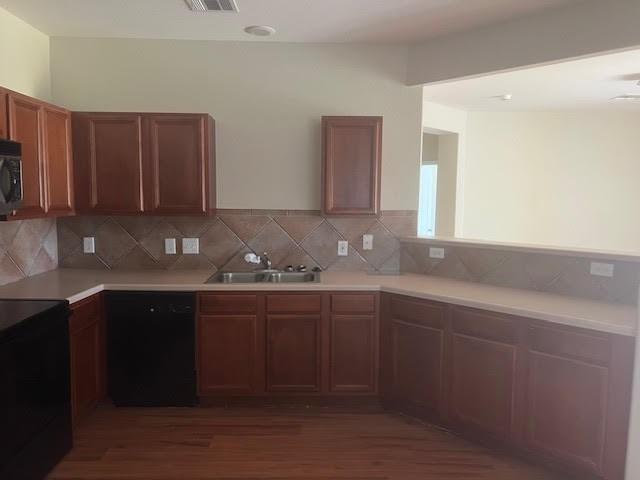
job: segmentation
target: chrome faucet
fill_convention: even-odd
[[[265,270],[271,270],[272,268],[272,263],[269,257],[268,256],[267,252],[263,252],[263,256],[259,257],[262,263]]]
[[[258,264],[262,264],[264,270],[272,270],[272,263],[266,251],[261,255],[263,256],[258,256],[255,252],[251,252],[246,254],[244,258],[247,263]]]

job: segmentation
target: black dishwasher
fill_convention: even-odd
[[[107,321],[108,369],[108,393],[116,406],[193,406],[197,404],[195,353],[195,294],[190,292],[106,292],[105,301]]]

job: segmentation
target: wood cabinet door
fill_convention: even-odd
[[[391,321],[391,344],[392,374],[391,394],[394,401],[425,409],[437,416],[441,409],[443,384],[444,380],[444,331],[394,318]]]
[[[142,162],[142,115],[122,113],[113,114],[103,113],[74,113],[72,117],[73,127],[74,183],[77,210],[82,213],[117,214],[135,214],[143,211]]]
[[[267,389],[271,392],[319,392],[321,387],[321,316],[312,314],[267,315]]]
[[[9,139],[8,120],[8,97],[7,92],[0,88],[0,139]]]
[[[478,431],[506,440],[511,436],[516,388],[516,365],[517,351],[515,346],[462,335],[454,334],[452,342],[452,364],[451,368],[452,382],[450,413],[453,421],[459,425],[471,427]]]
[[[375,215],[379,214],[382,137],[382,117],[322,117],[323,139],[323,158],[322,181],[323,213],[330,215]]]
[[[43,107],[43,134],[45,158],[45,184],[47,196],[48,211],[49,215],[68,215],[73,213],[74,209],[73,182],[73,172],[71,146],[71,115],[69,111],[47,105]]]
[[[377,341],[376,317],[372,315],[331,315],[331,333],[330,346],[331,350],[330,369],[330,388],[332,392],[345,393],[374,393],[377,388],[376,376],[377,362]]]
[[[203,215],[208,213],[209,203],[209,153],[213,139],[208,136],[208,116],[187,114],[161,114],[156,115],[145,115],[146,134],[147,138],[145,156],[145,181],[147,208],[150,212],[158,214],[180,214]]]
[[[602,473],[608,398],[607,394],[609,378],[608,368],[554,355],[531,351],[529,355],[529,373],[528,380],[526,441],[531,449],[551,455],[566,464],[585,469],[597,474]]]
[[[72,314],[70,322],[71,397],[74,423],[93,409],[97,402],[105,396],[106,390],[106,359],[104,341],[104,327],[101,314],[101,303],[99,297],[95,296],[71,306]]]
[[[259,393],[264,391],[264,337],[256,315],[204,315],[199,317],[198,336],[198,371],[199,391],[200,395],[215,394],[242,394]]]
[[[47,213],[46,195],[44,184],[45,180],[43,142],[42,134],[43,114],[42,104],[38,101],[22,95],[9,92],[8,97],[10,139],[22,143],[22,166],[23,200],[20,208],[14,218],[30,218],[43,216]]]

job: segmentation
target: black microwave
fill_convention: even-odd
[[[8,215],[19,208],[22,202],[23,195],[22,176],[21,149],[21,144],[16,142],[5,140],[0,140],[0,215]]]

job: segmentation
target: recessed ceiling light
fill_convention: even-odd
[[[612,98],[611,100],[616,101],[640,101],[640,95],[636,94],[627,94],[623,95],[620,95]]]
[[[246,33],[257,36],[270,36],[276,33],[276,29],[270,26],[262,25],[252,25],[254,26],[249,26],[244,29]]]
[[[509,94],[496,95],[490,98],[498,99],[504,101],[509,101],[513,99],[513,95],[509,93]]]

